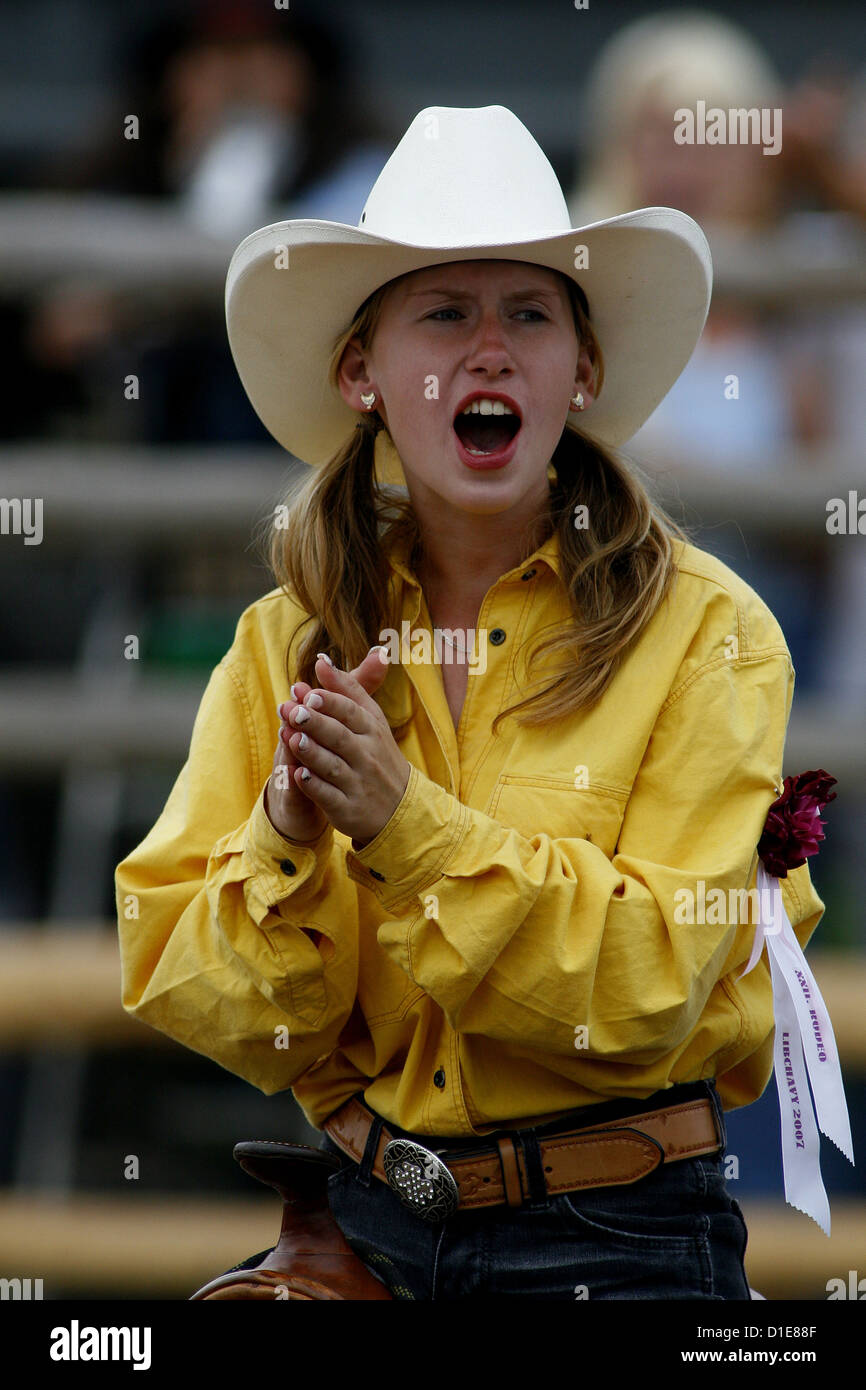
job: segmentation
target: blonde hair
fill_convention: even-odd
[[[646,102],[663,103],[671,112],[671,140],[675,108],[694,106],[698,99],[704,99],[708,107],[764,107],[778,104],[781,83],[761,48],[742,27],[717,14],[701,10],[661,11],[626,25],[612,37],[602,49],[588,77],[581,121],[581,151],[587,160],[584,173],[567,198],[574,226],[632,210],[639,201],[630,164],[624,156],[624,147],[641,110]]]
[[[520,711],[519,724],[538,725],[594,704],[606,690],[624,658],[668,592],[676,570],[670,538],[688,539],[684,532],[651,498],[631,469],[596,442],[566,427],[553,455],[549,512],[526,529],[524,559],[553,531],[558,535],[563,583],[572,617],[535,647],[531,662],[545,652],[562,657],[562,672],[551,684],[496,715],[493,725]],[[324,651],[345,670],[358,666],[385,628],[399,629],[402,614],[390,609],[395,602],[387,556],[392,544],[406,540],[411,564],[417,563],[421,542],[416,514],[407,498],[379,484],[375,467],[375,436],[382,423],[373,412],[360,421],[342,448],[322,467],[312,471],[289,495],[284,527],[271,531],[268,559],[278,583],[309,615],[295,627],[285,658],[286,680],[315,684],[315,653]],[[333,385],[345,346],[355,336],[365,350],[373,341],[387,285],[373,292],[335,343],[329,373]],[[603,361],[580,288],[566,276],[578,336],[593,365],[597,391],[603,383]],[[590,524],[583,530],[574,525],[575,506],[585,503]],[[291,648],[305,623],[310,628],[293,657]]]

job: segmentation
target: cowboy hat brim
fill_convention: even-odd
[[[359,417],[327,379],[335,341],[347,329],[357,309],[374,290],[408,272],[459,260],[500,259],[534,263],[565,274],[583,288],[604,360],[604,386],[597,400],[570,425],[615,448],[632,437],[668,392],[690,359],[706,321],[712,286],[712,262],[706,238],[697,223],[677,209],[646,208],[527,241],[432,247],[391,240],[345,224],[314,220],[278,222],[251,233],[234,252],[226,279],[226,313],[229,342],[238,373],[256,413],[276,440],[292,454],[314,466],[324,464],[344,445]]]

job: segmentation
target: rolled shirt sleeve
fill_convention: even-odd
[[[226,658],[213,670],[196,717],[187,760],[154,827],[116,869],[116,893],[122,969],[122,1004],[128,1012],[270,1094],[285,1089],[332,1050],[355,1002],[358,972],[357,890],[345,875],[344,854],[329,825],[313,844],[299,845],[282,837],[267,817],[263,797],[267,776],[259,765],[241,668]]]
[[[584,838],[527,837],[457,799],[414,768],[399,806],[374,841],[347,856],[349,874],[373,892],[389,915],[378,930],[378,942],[443,1009],[452,1028],[575,1059],[575,1029],[587,1028],[586,1059],[648,1066],[689,1042],[714,989],[723,989],[748,1028],[750,1010],[731,974],[747,960],[755,926],[738,918],[738,908],[691,922],[682,919],[688,893],[698,905],[721,888],[727,905],[756,880],[757,842],[780,781],[785,732],[794,690],[790,657],[778,652],[710,660],[670,694],[661,708],[631,792],[613,857]],[[783,880],[784,902],[804,946],[824,911],[804,866]],[[768,991],[769,970],[762,961],[742,989]]]

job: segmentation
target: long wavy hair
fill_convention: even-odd
[[[672,586],[676,571],[671,538],[689,541],[688,535],[651,497],[633,467],[590,438],[566,426],[551,459],[549,509],[526,529],[521,557],[526,558],[554,532],[558,535],[563,583],[571,618],[537,642],[529,661],[537,661],[543,653],[558,659],[559,674],[541,689],[496,714],[492,731],[510,714],[522,724],[540,725],[591,706],[604,694],[622,662]],[[387,552],[396,541],[408,540],[410,563],[416,565],[422,549],[417,516],[404,493],[380,484],[375,470],[375,437],[383,424],[375,411],[361,419],[342,448],[325,465],[309,472],[287,495],[278,529],[270,516],[263,521],[260,542],[280,587],[299,602],[308,615],[294,628],[285,657],[286,680],[316,684],[314,665],[317,652],[326,652],[343,670],[357,667],[386,628],[400,630],[399,591],[391,585]],[[372,343],[388,284],[370,294],[334,345],[329,376],[335,386],[343,350],[354,336],[365,350]],[[565,275],[577,334],[593,365],[597,395],[603,384],[604,365],[582,289]],[[587,526],[575,526],[575,508],[584,504]],[[293,654],[297,632],[307,624],[310,628]]]

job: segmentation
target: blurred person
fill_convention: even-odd
[[[680,206],[701,222],[709,238],[716,231],[733,227],[746,232],[772,225],[778,211],[774,156],[764,156],[761,147],[743,144],[683,144],[675,142],[675,112],[703,100],[708,107],[776,106],[781,83],[758,45],[734,23],[704,10],[661,11],[625,26],[604,46],[587,78],[581,138],[582,176],[569,197],[570,211],[585,220],[613,215],[640,198],[644,205]]]
[[[269,211],[308,216],[358,218],[365,194],[388,155],[379,132],[353,84],[344,47],[331,26],[296,16],[293,11],[222,0],[194,5],[187,14],[152,26],[132,43],[126,63],[122,100],[101,145],[70,174],[74,186],[169,201],[209,237],[239,237]],[[124,123],[130,114],[139,120],[136,138],[124,138]],[[50,187],[71,182],[57,168],[46,175]]]
[[[808,238],[810,254],[820,263],[839,254],[863,258],[866,204],[866,71],[853,76],[838,62],[831,69],[825,60],[809,71],[786,98],[783,173],[788,189],[799,204],[823,209],[818,218],[808,210],[797,219],[802,241]],[[866,731],[866,548],[857,535],[837,541],[819,659],[825,684],[842,709],[860,716]],[[826,408],[833,421],[832,439],[853,458],[861,461],[866,429],[866,310],[860,300],[815,314],[809,334],[825,368]],[[861,809],[860,844],[866,823],[866,805]]]
[[[45,169],[47,185],[136,197],[170,206],[209,240],[232,241],[266,217],[291,215],[354,221],[387,153],[352,83],[343,45],[329,26],[266,6],[252,6],[225,1],[194,6],[188,15],[153,25],[132,44],[117,110],[101,144],[75,166]],[[77,416],[60,413],[57,426],[73,433],[98,406],[97,426],[110,436],[152,443],[263,442],[266,438],[241,389],[215,312],[189,306],[169,324],[163,315],[138,324],[105,294],[93,333],[87,337],[86,303],[64,288],[55,305],[43,301],[24,340],[40,344],[30,359],[37,395],[48,378],[57,394],[49,398],[48,417],[54,419],[53,400],[77,402]],[[135,373],[143,385],[134,410],[125,409],[121,394],[109,400],[93,388],[124,356],[124,374]],[[87,338],[79,366],[69,360],[68,343],[79,332]],[[106,304],[113,314],[113,332],[103,333]],[[123,138],[130,116],[138,122],[134,138]],[[28,414],[35,432],[40,432],[36,413]]]
[[[740,979],[755,933],[749,924],[676,926],[676,892],[697,878],[743,890],[756,871],[755,848],[779,783],[793,677],[790,654],[771,610],[735,572],[693,544],[649,498],[636,472],[616,454],[674,384],[700,337],[709,301],[712,262],[701,229],[680,211],[636,210],[596,227],[573,227],[556,174],[530,134],[505,107],[425,109],[415,118],[370,193],[357,227],[286,221],[257,231],[240,245],[229,268],[225,307],[235,363],[256,410],[275,439],[311,467],[270,532],[277,587],[246,610],[201,702],[187,761],[155,826],[115,871],[125,1009],[273,1096],[290,1088],[341,1168],[327,1182],[330,1208],[356,1253],[397,1267],[401,1297],[450,1299],[476,1295],[613,1298],[748,1299],[743,1214],[724,1183],[724,1111],[754,1102],[772,1073],[773,1002],[767,961]],[[807,943],[823,912],[804,860],[780,884],[799,942]],[[431,1167],[389,1177],[384,1142],[416,1144]],[[590,269],[575,268],[574,242],[588,243]],[[279,246],[291,247],[291,275],[276,267]]]
[[[760,143],[678,144],[674,137],[677,111],[694,109],[700,100],[708,108],[778,108],[781,84],[758,46],[731,22],[709,13],[678,11],[657,14],[625,27],[602,51],[588,82],[585,175],[571,193],[571,216],[585,220],[609,216],[634,205],[679,207],[701,223],[711,245],[740,245],[747,256],[751,239],[773,232],[780,222],[782,185],[776,156],[766,156]],[[654,442],[690,453],[695,444],[697,460],[724,462],[727,467],[752,466],[756,455],[770,468],[785,467],[777,446],[823,436],[826,424],[803,410],[801,387],[807,368],[821,364],[791,355],[798,338],[797,326],[763,317],[751,308],[726,301],[717,292],[703,339],[679,382],[632,443],[635,448]],[[740,395],[735,405],[724,396],[724,378],[735,369],[740,378]]]
[[[677,112],[703,109],[786,111],[780,81],[758,44],[728,20],[704,11],[669,11],[629,24],[604,48],[588,80],[585,175],[572,191],[570,205],[573,218],[604,217],[638,204],[679,207],[700,221],[715,252],[745,259],[763,240],[779,236],[786,226],[785,126],[781,126],[781,150],[765,155],[763,143],[676,143]],[[685,373],[629,446],[637,456],[722,467],[729,473],[760,468],[784,481],[791,448],[846,442],[844,420],[849,404],[814,331],[819,314],[795,309],[772,314],[716,293],[704,335]],[[748,537],[747,575],[777,613],[790,644],[803,691],[827,685],[827,671],[819,652],[830,596],[824,540],[811,544],[779,535],[770,549],[760,536]]]
[[[783,148],[782,173],[795,200],[802,201],[804,195],[830,212],[847,214],[862,227],[866,220],[866,72],[853,77],[838,61],[831,67],[825,59],[815,64],[785,96],[785,142]]]

